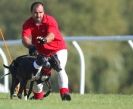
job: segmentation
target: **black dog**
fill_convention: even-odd
[[[24,90],[24,96],[28,95],[27,94],[26,91],[26,87],[28,80],[30,80],[34,77],[35,77],[37,73],[39,70],[40,69],[36,69],[33,64],[35,61],[37,65],[41,67],[44,66],[50,67],[46,65],[47,63],[47,62],[44,58],[43,56],[39,55],[37,57],[25,55],[23,56],[21,56],[17,58],[14,60],[13,61],[10,65],[11,66],[5,66],[4,64],[4,67],[8,68],[12,76],[12,82],[10,90],[10,98],[12,99],[14,92],[15,88],[18,84],[19,82],[20,84],[20,88],[17,96],[21,99],[22,97],[22,93]]]
[[[47,67],[45,68],[51,67],[55,70],[57,71],[61,70],[59,63],[59,61],[56,55],[51,56],[47,61],[45,57],[41,55],[35,56],[24,55],[19,57],[18,57],[14,60],[13,61],[9,66],[5,66],[4,64],[4,67],[8,68],[12,76],[12,82],[10,90],[10,97],[12,100],[15,88],[18,84],[19,83],[20,83],[20,87],[19,91],[17,95],[21,100],[22,96],[22,92],[24,91],[24,96],[27,96],[27,98],[29,98],[29,96],[32,91],[32,89],[34,81],[35,80],[39,82],[43,82],[40,78],[37,80],[35,79],[37,78],[35,78],[38,73],[39,71],[40,73],[40,69],[35,68],[34,63],[35,63],[39,66],[41,67],[39,68],[43,67]],[[48,96],[51,91],[51,86],[49,80],[49,78],[46,78],[48,79],[44,80],[49,89],[47,93],[46,92],[45,96]],[[26,87],[28,80],[32,80],[28,94],[29,95],[27,95],[26,88]]]

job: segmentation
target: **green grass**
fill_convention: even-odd
[[[0,109],[132,109],[133,107],[133,95],[122,95],[104,94],[88,94],[82,95],[76,94],[72,94],[72,101],[69,102],[67,101],[62,102],[60,98],[59,94],[55,93],[53,93],[46,98],[42,100],[30,100],[26,101],[24,100],[20,100],[16,98],[15,98],[12,100],[9,99],[9,94],[0,94]]]

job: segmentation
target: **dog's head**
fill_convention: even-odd
[[[43,55],[39,54],[39,56],[38,54],[36,60],[35,60],[37,65],[40,66],[46,67],[50,67],[50,65],[48,61],[48,58]]]

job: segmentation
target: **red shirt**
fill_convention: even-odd
[[[56,21],[52,16],[47,15],[46,14],[43,18],[41,25],[37,26],[34,22],[33,18],[31,17],[27,20],[26,21],[23,25],[22,33],[22,37],[32,37],[32,44],[35,45],[35,46],[39,53],[43,54],[47,56],[49,56],[56,53],[58,51],[62,49],[66,49],[66,45],[64,40],[59,30],[58,25]],[[55,37],[53,41],[49,43],[43,44],[38,44],[37,41],[36,37],[39,36],[41,36],[46,37],[48,33],[52,33],[51,32],[55,35]]]

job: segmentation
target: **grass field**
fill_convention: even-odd
[[[9,99],[9,94],[0,94],[0,109],[133,109],[133,95],[122,95],[104,94],[88,94],[82,95],[76,94],[72,94],[72,101],[68,102],[69,101],[64,101],[62,102],[58,93],[54,93],[45,98],[46,99],[35,101],[37,100],[30,100],[26,101],[24,100],[20,100],[16,98],[12,100]]]

